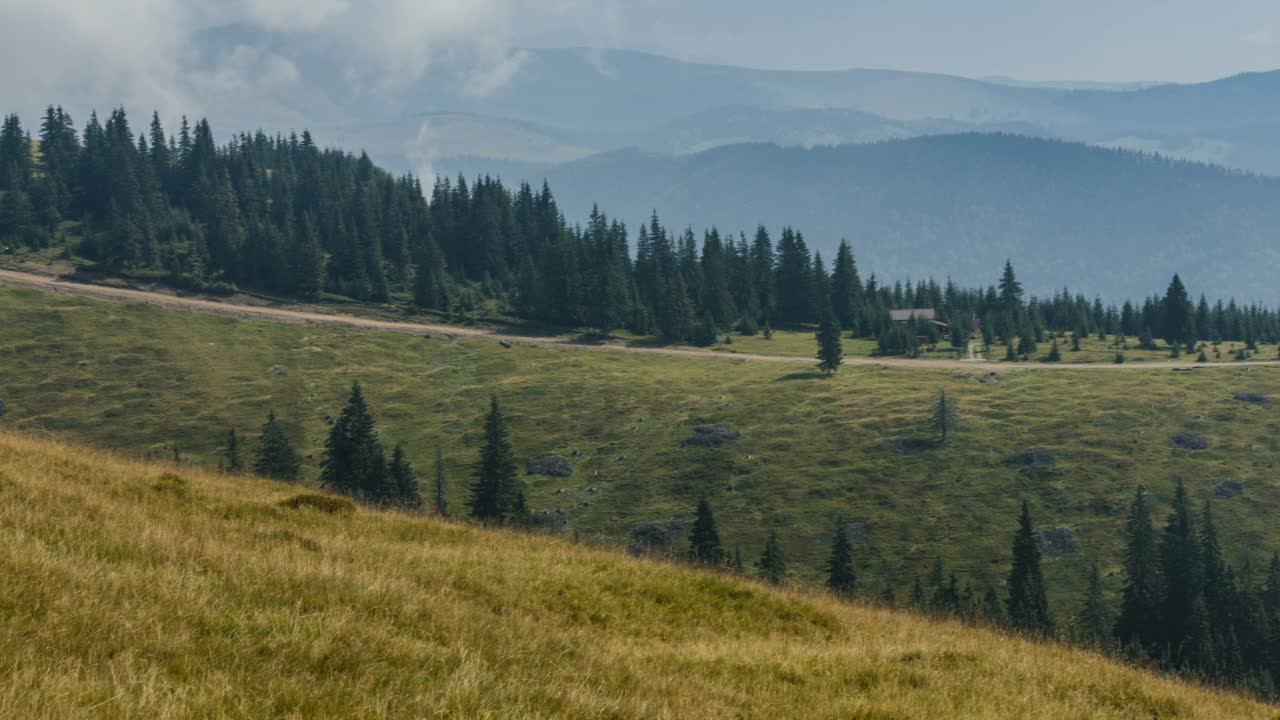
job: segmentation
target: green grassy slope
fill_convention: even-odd
[[[395,514],[360,510],[334,513],[283,506],[299,489],[249,478],[204,474],[189,467],[131,462],[89,451],[0,432],[0,651],[0,716],[8,718],[422,718],[942,718],[1267,718],[1277,712],[1234,696],[1140,673],[1092,655],[944,623],[763,588],[742,580],[627,558],[534,536],[488,531]]]
[[[1075,555],[1047,560],[1046,571],[1068,618],[1089,562],[1096,556],[1107,573],[1116,568],[1119,526],[1128,500],[1140,482],[1165,499],[1175,476],[1184,476],[1194,497],[1204,497],[1222,479],[1244,481],[1245,496],[1217,504],[1232,560],[1280,547],[1280,535],[1269,517],[1280,504],[1280,405],[1251,406],[1232,400],[1234,393],[1270,393],[1280,402],[1280,369],[1259,367],[1180,373],[1165,370],[1024,372],[1002,368],[1003,382],[989,383],[943,371],[849,368],[828,380],[773,363],[716,361],[459,342],[340,329],[236,321],[140,306],[123,306],[0,288],[0,397],[8,406],[2,425],[154,457],[169,457],[176,442],[186,459],[214,467],[220,438],[232,425],[251,437],[270,408],[288,420],[313,478],[327,415],[336,415],[353,378],[363,383],[385,439],[405,441],[421,475],[428,475],[436,447],[444,450],[455,508],[464,504],[468,468],[477,454],[481,416],[491,392],[499,395],[512,417],[512,439],[521,461],[551,452],[571,458],[575,473],[569,478],[528,477],[532,508],[565,511],[570,526],[588,541],[621,546],[636,523],[688,515],[700,494],[711,497],[727,544],[753,559],[769,529],[776,528],[800,581],[817,580],[836,518],[865,523],[870,539],[856,548],[865,590],[879,593],[882,578],[897,577],[900,591],[939,554],[965,579],[1001,580],[1020,498],[1029,498],[1039,527],[1070,527],[1080,548]],[[944,388],[959,401],[966,427],[950,446],[912,457],[891,450],[891,438],[921,432],[933,396]],[[737,444],[715,449],[685,447],[693,424],[718,423],[742,434]],[[1035,473],[1001,463],[1005,456],[1030,447],[1053,453],[1057,469]],[[1212,443],[1203,453],[1173,451],[1167,439],[1179,430],[1201,433]]]

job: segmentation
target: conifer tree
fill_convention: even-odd
[[[1052,635],[1054,624],[1049,610],[1046,591],[1041,570],[1041,557],[1034,531],[1028,504],[1024,499],[1018,528],[1013,544],[1013,563],[1009,577],[1008,617],[1012,627],[1038,635]]]
[[[855,590],[856,577],[853,565],[852,549],[846,529],[842,523],[838,523],[834,535],[830,557],[827,564],[827,577],[826,586],[834,593],[841,596],[851,596]]]
[[[1176,666],[1189,659],[1190,644],[1194,642],[1200,620],[1195,614],[1203,609],[1203,590],[1199,543],[1183,481],[1179,479],[1176,484],[1172,508],[1160,544],[1162,572],[1165,582],[1161,618],[1164,634],[1163,643]]]
[[[518,477],[514,452],[509,441],[506,420],[495,395],[485,419],[485,439],[471,488],[470,508],[472,517],[486,523],[500,523],[513,522],[522,519],[526,511],[523,485]]]
[[[1131,505],[1125,527],[1125,544],[1123,562],[1125,580],[1122,593],[1122,601],[1114,633],[1117,641],[1124,647],[1135,647],[1147,653],[1154,653],[1162,640],[1160,614],[1163,595],[1163,581],[1160,574],[1160,559],[1145,488],[1140,486]]]
[[[225,440],[223,454],[224,465],[226,472],[234,474],[242,472],[243,466],[240,450],[238,435],[233,427],[228,433]]]
[[[781,584],[787,576],[787,568],[784,556],[775,530],[771,530],[760,558],[756,563],[757,572],[761,578],[770,583],[776,585]]]
[[[322,487],[375,502],[384,502],[386,493],[384,454],[359,383],[354,381],[347,403],[339,417],[334,423],[325,444],[325,456],[322,460],[320,480]]]
[[[269,412],[267,419],[262,428],[254,458],[254,472],[260,476],[292,481],[298,478],[300,461],[287,436],[273,412]]]
[[[449,513],[447,497],[447,484],[442,451],[437,447],[434,471],[433,488],[433,502],[436,515],[441,518],[449,518]]]
[[[1062,358],[1056,338],[1052,342],[1050,351],[1045,358],[1045,362],[1054,363],[1061,362]],[[1075,348],[1078,349],[1078,344]]]
[[[391,459],[388,464],[386,473],[389,486],[394,493],[393,502],[401,507],[408,509],[418,509],[421,505],[418,482],[411,465],[405,455],[404,442],[394,445]]]
[[[691,526],[689,538],[690,544],[689,554],[690,560],[696,563],[711,565],[720,565],[723,561],[723,552],[718,532],[710,503],[706,498],[701,498],[697,506],[694,521]]]
[[[838,371],[841,365],[843,357],[843,351],[841,333],[839,324],[833,312],[828,307],[823,313],[819,329],[816,335],[818,347],[817,359],[819,369],[824,373],[829,375]]]
[[[952,434],[961,428],[958,409],[954,400],[949,396],[945,390],[940,390],[932,408],[931,417],[931,424],[934,431],[938,434],[943,445],[948,443]]]
[[[1111,635],[1112,621],[1103,593],[1100,573],[1096,562],[1091,565],[1085,600],[1078,618],[1077,628],[1079,636],[1087,643],[1096,647],[1104,644]]]

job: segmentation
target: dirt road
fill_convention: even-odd
[[[278,304],[256,305],[67,281],[58,277],[0,269],[0,285],[78,296],[115,303],[141,303],[243,320],[259,320],[300,324],[343,326],[376,331],[393,332],[448,339],[465,339],[585,351],[618,352],[677,357],[814,365],[814,359],[806,357],[722,352],[677,348],[634,347],[617,342],[592,343],[578,341],[566,336],[543,337],[515,335],[500,330],[418,322],[399,322],[320,311],[316,308]],[[1160,369],[1255,367],[1280,366],[1280,361],[1259,361],[1197,365],[1177,362],[1148,362],[1124,364],[1059,364],[1035,363],[1015,364],[968,360],[938,360],[895,358],[846,358],[844,364],[914,369],[984,371],[998,368],[1002,371],[1130,371]]]

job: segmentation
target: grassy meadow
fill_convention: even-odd
[[[618,555],[539,536],[479,529],[400,514],[343,507],[344,500],[299,504],[297,486],[202,472],[190,466],[132,461],[85,449],[0,431],[0,606],[6,620],[0,628],[0,716],[16,718],[528,718],[1085,718],[1276,718],[1277,711],[1233,695],[1143,673],[1090,654],[898,613],[847,605],[819,596],[769,589],[747,581]]]
[[[314,479],[327,416],[337,416],[352,379],[362,382],[385,441],[405,440],[420,477],[429,477],[436,448],[444,452],[453,507],[462,509],[488,396],[497,393],[511,417],[512,440],[520,461],[555,453],[572,461],[572,477],[526,476],[532,509],[555,513],[565,532],[593,545],[621,547],[636,524],[690,515],[699,496],[712,500],[726,545],[753,561],[770,529],[777,529],[797,581],[817,582],[836,522],[862,522],[865,533],[855,549],[863,592],[880,595],[891,578],[898,596],[940,556],[966,581],[999,583],[1005,573],[1019,502],[1027,497],[1039,528],[1066,528],[1075,539],[1075,553],[1045,560],[1059,618],[1071,617],[1090,561],[1099,560],[1110,590],[1118,590],[1119,527],[1136,486],[1148,484],[1159,503],[1170,497],[1174,477],[1183,477],[1197,501],[1227,479],[1244,483],[1244,494],[1215,505],[1231,560],[1258,564],[1280,545],[1280,530],[1271,519],[1280,502],[1280,368],[1242,366],[1186,373],[1163,370],[1035,372],[1001,364],[995,383],[973,372],[850,367],[828,380],[799,365],[497,345],[487,340],[453,341],[339,328],[237,321],[139,305],[117,305],[0,287],[0,397],[7,405],[0,426],[153,459],[171,459],[176,445],[184,464],[216,468],[221,439],[234,426],[250,444],[269,409],[283,418],[307,461],[303,474]],[[933,438],[925,427],[934,395],[944,389],[958,402],[965,427],[948,445],[905,454],[895,438]],[[719,424],[741,434],[737,442],[717,449],[685,446],[695,424]],[[1050,453],[1054,467],[1035,469],[1006,464],[1007,456],[1028,448]],[[1209,440],[1209,449],[1195,452],[1171,448],[1169,438],[1176,432],[1194,432]],[[1238,393],[1270,394],[1271,403],[1255,406],[1232,399]]]

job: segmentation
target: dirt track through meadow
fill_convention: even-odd
[[[166,294],[113,286],[72,282],[54,276],[0,269],[0,285],[78,296],[115,303],[143,303],[170,309],[178,309],[235,319],[349,327],[373,331],[392,332],[444,339],[462,339],[584,351],[615,352],[674,357],[814,365],[814,359],[806,357],[722,352],[676,348],[629,346],[618,342],[590,343],[576,341],[567,336],[523,336],[489,328],[477,328],[435,323],[391,321],[322,311],[310,306],[256,305]],[[1236,363],[1189,364],[1184,362],[1149,362],[1118,364],[1060,364],[1038,363],[1013,364],[984,361],[892,358],[846,358],[843,364],[927,370],[947,370],[1114,371],[1196,368],[1200,369],[1280,366],[1280,361],[1251,361],[1246,364]]]

